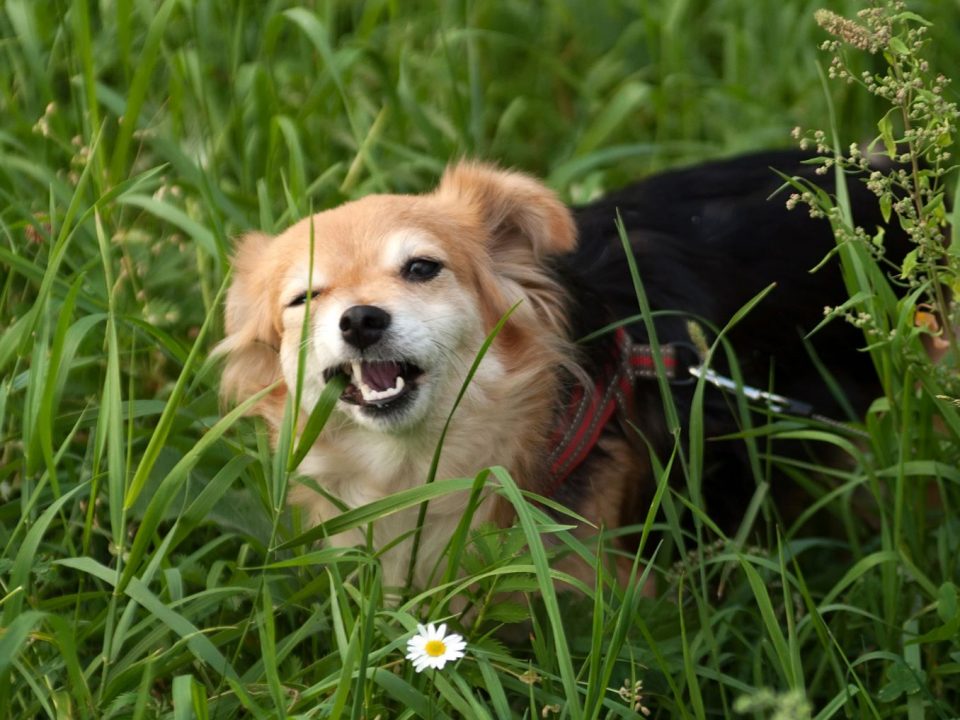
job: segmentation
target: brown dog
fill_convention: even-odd
[[[781,182],[768,166],[813,177],[794,153],[760,155],[660,176],[573,213],[536,179],[480,164],[460,163],[448,169],[435,192],[419,196],[375,195],[318,214],[273,237],[248,234],[237,247],[226,312],[224,395],[243,399],[279,380],[281,387],[255,408],[276,431],[303,356],[302,413],[309,413],[331,376],[342,373],[350,380],[327,425],[299,469],[351,508],[424,483],[444,424],[471,365],[491,329],[516,305],[468,388],[445,439],[437,478],[470,477],[489,465],[504,465],[521,487],[557,499],[599,526],[615,527],[643,520],[653,489],[649,451],[668,455],[672,447],[650,358],[636,351],[647,339],[641,322],[578,347],[575,339],[636,313],[636,299],[613,218],[620,209],[654,309],[681,309],[720,327],[745,302],[771,282],[780,283],[735,341],[746,349],[743,365],[747,378],[767,387],[772,357],[789,371],[785,386],[809,395],[828,413],[836,408],[805,355],[798,332],[816,324],[822,307],[844,299],[836,270],[808,272],[834,244],[828,226],[766,199]],[[720,443],[705,465],[707,500],[721,510],[742,503],[755,483],[740,444]],[[828,330],[824,362],[847,383],[855,405],[870,400],[876,384],[847,329]],[[424,584],[462,516],[463,496],[447,496],[429,504],[415,578]],[[406,535],[384,562],[386,585],[403,582],[416,509],[382,518],[374,530],[378,547]],[[706,397],[706,434],[722,435],[738,427],[718,391]],[[291,494],[316,524],[338,513],[335,505],[303,485]],[[684,324],[664,319],[659,328],[664,343],[688,341]],[[508,521],[510,515],[488,498],[473,521]],[[689,409],[690,389],[679,383],[675,393],[682,420]],[[711,501],[710,477],[716,478],[717,500]],[[360,537],[351,535],[333,540],[353,545]],[[309,328],[302,327],[309,301]]]

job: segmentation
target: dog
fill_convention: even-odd
[[[252,232],[238,241],[226,303],[222,394],[240,401],[277,383],[253,410],[278,434],[288,397],[302,372],[301,417],[308,415],[333,375],[344,375],[348,383],[322,432],[298,469],[325,491],[298,484],[289,497],[316,524],[342,512],[326,494],[353,508],[424,483],[441,433],[474,361],[494,327],[507,317],[466,388],[444,440],[436,477],[471,477],[487,466],[504,465],[520,487],[566,506],[598,527],[617,528],[643,521],[657,485],[651,455],[665,461],[677,441],[665,418],[657,370],[674,369],[670,390],[684,428],[695,392],[686,368],[699,363],[687,320],[694,317],[709,336],[770,284],[776,285],[729,333],[745,383],[801,399],[826,415],[841,415],[844,407],[861,413],[880,390],[858,332],[841,321],[828,324],[812,337],[821,363],[847,395],[846,404],[836,399],[804,346],[804,334],[821,322],[824,305],[839,305],[847,296],[835,263],[810,273],[835,245],[828,222],[784,207],[782,174],[806,178],[832,193],[832,179],[819,177],[799,152],[760,153],[659,174],[581,207],[569,208],[541,182],[527,175],[476,162],[458,162],[448,168],[434,191],[421,195],[370,195],[302,220],[275,237]],[[742,441],[708,442],[702,489],[709,514],[724,521],[738,517],[756,482]],[[424,585],[463,515],[464,495],[449,495],[430,502],[415,566],[415,582]],[[417,518],[416,507],[378,519],[373,533],[376,547],[391,546],[384,562],[385,585],[403,584]],[[727,395],[710,387],[702,400],[706,437],[723,437],[742,428]],[[674,311],[653,321],[664,355],[656,363],[616,221],[619,214],[652,311]],[[875,199],[858,183],[849,183],[858,221],[866,227],[883,224]],[[473,521],[506,524],[513,518],[505,502],[492,494],[481,505]],[[330,542],[349,545],[363,541],[359,533],[345,533]]]

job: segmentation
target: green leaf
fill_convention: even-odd
[[[172,687],[173,720],[194,720],[193,707],[192,709],[193,687],[193,679],[191,675],[178,675],[173,678]]]
[[[618,127],[639,113],[643,106],[649,103],[652,92],[649,84],[636,81],[627,81],[603,104],[603,110],[598,113],[592,123],[583,131],[575,153],[576,156],[583,156],[606,144],[608,139]]]
[[[915,248],[908,252],[904,258],[901,269],[900,277],[905,279],[911,276],[918,263],[918,248]]]
[[[22,613],[0,631],[0,675],[6,672],[10,665],[19,654],[20,650],[27,641],[30,634],[43,617],[43,613],[33,610]]]
[[[940,626],[924,634],[910,638],[905,644],[907,646],[945,642],[956,638],[960,632],[960,615],[956,615],[951,620]]]
[[[784,635],[765,582],[746,556],[740,556],[740,562],[741,568],[745,573],[751,589],[769,638],[774,648],[778,660],[777,667],[781,674],[784,682],[791,687],[795,687],[799,679],[795,674],[787,639]]]
[[[892,158],[896,157],[897,153],[896,148],[896,143],[894,139],[892,122],[891,117],[896,109],[891,109],[879,120],[877,124],[880,134],[880,138],[884,145],[887,155]]]
[[[150,81],[155,67],[161,55],[161,47],[165,29],[173,8],[178,4],[177,0],[167,0],[151,14],[151,20],[142,52],[136,65],[133,79],[127,92],[123,116],[115,142],[113,155],[111,159],[111,176],[114,184],[120,182],[129,170],[127,163],[129,151],[150,86]]]
[[[234,679],[239,679],[231,664],[204,633],[182,615],[164,603],[137,578],[130,578],[123,591],[125,595],[141,605],[144,609],[186,641],[187,646],[195,656],[217,674]],[[56,564],[83,572],[97,578],[113,587],[117,586],[117,572],[88,557],[57,559]]]
[[[175,547],[192,533],[208,516],[227,491],[232,483],[254,460],[250,457],[241,455],[233,458],[206,484],[200,493],[178,517],[175,535],[170,548]]]
[[[134,504],[142,491],[174,425],[177,413],[191,377],[205,347],[204,340],[214,322],[214,315],[210,314],[205,319],[168,399],[167,404],[157,423],[124,497],[123,508],[128,511]],[[227,284],[223,282],[213,304],[219,306],[226,292]],[[261,398],[268,390],[264,390],[256,396]],[[248,402],[244,406],[249,408],[253,406]]]
[[[892,212],[892,193],[888,192],[884,192],[879,199],[879,205],[884,222],[889,224]],[[883,235],[882,234],[883,228],[878,228],[878,236],[882,239]],[[875,240],[875,244],[882,244],[880,243]]]
[[[532,506],[528,504],[514,480],[503,467],[493,467],[490,472],[500,481],[505,496],[512,505],[525,535],[540,586],[542,599],[548,619],[559,668],[559,673],[567,704],[566,709],[572,720],[580,720],[583,716],[583,707],[574,669],[570,646],[567,637],[567,632],[563,623],[546,551],[538,529]]]
[[[847,685],[841,689],[833,699],[823,707],[813,720],[828,720],[844,707],[860,692],[860,688],[854,685]]]
[[[957,616],[958,606],[958,592],[957,588],[953,583],[948,581],[941,585],[938,592],[938,598],[937,611],[940,618],[945,622],[952,620]]]
[[[934,24],[927,20],[923,16],[911,11],[903,11],[893,16],[891,20],[896,21],[909,20],[915,22],[924,26],[929,27]]]
[[[212,257],[219,258],[222,254],[220,245],[217,241],[216,236],[203,224],[190,217],[185,211],[167,202],[139,194],[128,194],[119,198],[118,203],[138,207],[148,212],[163,221],[182,230]]]
[[[892,702],[904,694],[910,695],[921,691],[923,687],[921,680],[925,675],[922,671],[915,671],[901,661],[891,665],[887,673],[888,683],[879,690],[877,696],[882,702]]]
[[[481,672],[486,690],[489,697],[492,708],[495,711],[498,718],[507,718],[512,717],[509,707],[509,703],[501,681],[501,679],[486,656],[478,656],[476,660]]]
[[[501,622],[511,624],[525,621],[529,618],[530,612],[527,605],[521,603],[509,601],[499,601],[484,612],[484,617],[491,622]]]
[[[202,454],[259,401],[273,390],[274,386],[269,386],[246,400],[221,419],[185,454],[162,480],[150,500],[132,543],[119,585],[120,591],[124,590],[127,582],[131,580],[143,560],[167,509],[185,482],[191,470]]]
[[[50,524],[65,504],[89,490],[89,481],[79,485],[63,495],[48,506],[32,526],[18,549],[10,573],[8,584],[9,589],[21,588],[21,591],[5,599],[2,625],[10,625],[19,614],[32,570],[41,541]]]
[[[892,37],[889,42],[889,47],[895,54],[900,56],[909,55],[910,51],[904,42],[898,37]]]
[[[293,472],[298,467],[309,452],[326,423],[344,389],[349,382],[344,374],[340,373],[330,379],[324,388],[300,435],[299,440],[288,467],[288,472]]]
[[[432,699],[425,696],[421,691],[416,689],[406,681],[391,672],[377,667],[372,673],[372,679],[378,685],[391,697],[395,699],[402,706],[413,710],[421,717],[425,718],[432,717],[449,720],[449,716],[436,708]]]
[[[347,511],[317,526],[278,546],[276,550],[284,550],[318,541],[324,538],[338,534],[373,521],[379,518],[450,493],[471,490],[474,479],[464,478],[446,480],[439,480],[433,483],[412,488]]]

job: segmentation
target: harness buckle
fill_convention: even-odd
[[[676,369],[687,367],[688,371],[695,367],[699,367],[703,360],[703,357],[695,344],[691,342],[681,341],[677,341],[668,343],[674,350],[674,355],[676,359]],[[696,378],[691,372],[685,377],[682,372],[668,373],[668,381],[671,386],[687,386],[696,382]],[[680,356],[680,351],[683,351],[691,356],[693,362],[687,363]]]

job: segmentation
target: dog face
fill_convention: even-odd
[[[483,382],[496,385],[510,363],[511,348],[533,333],[562,335],[562,304],[543,265],[546,255],[571,250],[576,236],[569,212],[548,189],[526,176],[463,163],[448,171],[435,192],[423,196],[373,195],[305,219],[275,238],[254,234],[242,239],[234,260],[234,280],[227,297],[226,337],[219,350],[227,355],[223,386],[226,393],[243,398],[281,378],[285,386],[259,408],[264,416],[276,416],[287,388],[294,388],[302,374],[302,408],[309,412],[334,374],[345,374],[349,383],[338,403],[338,412],[358,427],[390,433],[404,432],[434,415],[446,415],[485,336],[514,303],[521,302],[483,371]]]
[[[277,301],[281,330],[280,361],[287,387],[295,386],[300,359],[301,337],[304,347],[303,401],[307,408],[313,407],[326,382],[335,374],[344,373],[349,383],[339,402],[341,410],[359,425],[382,431],[402,429],[423,420],[437,393],[449,394],[465,362],[482,341],[483,325],[478,309],[472,255],[444,245],[439,232],[463,237],[471,228],[451,223],[441,230],[423,222],[409,226],[404,210],[409,203],[376,197],[317,217],[292,229],[278,241],[291,247],[283,249],[278,276],[283,278]],[[312,257],[309,235],[314,237]]]

